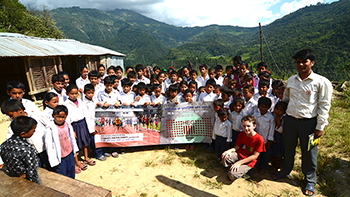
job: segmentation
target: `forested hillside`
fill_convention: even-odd
[[[62,38],[63,35],[61,31],[60,32],[53,21],[52,21],[50,13],[46,8],[41,11],[35,10],[28,11],[26,7],[17,0],[0,0],[0,32],[20,33],[31,36],[41,37],[48,38],[46,37],[55,38]]]
[[[141,63],[148,65],[154,63],[162,67],[169,67],[172,61],[176,67],[186,64],[189,59],[193,64],[198,57],[198,63],[206,63],[212,66],[216,64],[216,59],[223,65],[231,64],[231,60],[234,55],[240,55],[255,67],[260,60],[260,51],[259,28],[246,28],[231,26],[212,25],[204,27],[177,27],[148,18],[133,11],[116,9],[112,11],[102,11],[94,9],[82,9],[78,7],[71,8],[61,8],[50,11],[55,21],[66,37],[107,47],[128,55],[125,60],[126,66]],[[264,42],[263,55],[274,75],[283,76],[286,71],[288,76],[296,72],[292,55],[299,50],[305,48],[312,48],[316,53],[317,57],[315,70],[333,80],[344,80],[346,76],[342,74],[341,69],[350,59],[350,45],[348,40],[350,32],[350,1],[342,0],[331,4],[320,4],[313,6],[308,6],[275,21],[267,26],[263,26]]]

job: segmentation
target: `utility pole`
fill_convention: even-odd
[[[264,61],[263,58],[263,45],[262,34],[262,30],[261,23],[259,23],[260,31],[260,42],[261,40],[260,45],[261,59],[262,63]]]
[[[196,68],[198,72],[198,57],[196,57]]]

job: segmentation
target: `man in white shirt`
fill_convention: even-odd
[[[197,79],[198,87],[205,86],[207,81],[208,81],[209,77],[209,75],[207,73],[207,65],[205,64],[201,64],[199,67],[199,68],[201,75],[197,77]]]
[[[279,173],[272,176],[272,178],[276,180],[287,176],[293,168],[294,163],[295,149],[299,138],[302,154],[302,170],[304,174],[306,186],[303,191],[304,195],[312,196],[315,192],[314,188],[317,179],[316,175],[318,147],[316,146],[308,150],[308,143],[310,135],[314,135],[315,139],[322,136],[324,128],[328,123],[327,121],[331,104],[332,92],[333,90],[331,82],[326,78],[314,73],[311,69],[315,62],[315,53],[309,49],[305,49],[300,51],[292,58],[296,60],[296,67],[298,71],[298,74],[289,78],[287,84],[284,94],[284,101],[289,101],[283,127],[283,140],[285,152],[284,160],[282,163],[282,169]]]

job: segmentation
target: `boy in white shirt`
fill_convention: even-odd
[[[222,77],[223,67],[221,65],[217,65],[215,68],[216,72],[216,77],[215,75],[216,81],[216,83],[219,85],[223,86],[223,82],[224,78]]]
[[[151,103],[151,99],[149,95],[147,94],[146,93],[146,87],[145,83],[141,82],[137,84],[138,92],[138,96],[135,98],[139,101],[135,101],[135,106],[145,106],[145,107],[149,105]]]
[[[65,100],[67,100],[66,90],[62,87],[64,87],[65,78],[62,75],[56,74],[52,76],[51,84],[52,82],[53,88],[48,92],[52,92],[58,95],[59,100],[59,104],[63,104]]]
[[[99,73],[97,70],[91,70],[88,75],[88,80],[89,78],[90,84],[92,84],[94,88],[93,102],[94,100],[95,104],[98,102],[98,96],[99,92],[103,91],[105,87],[104,87],[103,83],[99,83],[100,74]],[[82,100],[86,99],[85,98],[85,95],[83,95]],[[84,87],[84,94],[85,94],[85,85]]]
[[[207,65],[205,64],[201,64],[199,67],[199,68],[201,75],[197,77],[197,79],[198,87],[205,86],[207,81],[209,80],[209,75],[207,73]]]
[[[130,107],[135,105],[134,103],[135,97],[135,93],[131,91],[131,86],[133,85],[131,81],[127,78],[125,78],[121,80],[122,88],[123,88],[123,92],[120,93],[120,97],[119,99],[122,106],[123,107]],[[129,74],[131,73],[130,71]]]
[[[162,89],[160,84],[155,84],[153,87],[154,94],[151,97],[151,105],[154,106],[159,106],[163,105],[166,101],[166,98],[160,93],[162,93]]]
[[[114,83],[113,77],[111,76],[107,76],[106,78],[105,76],[104,82],[105,90],[99,92],[98,97],[98,103],[95,105],[100,106],[102,106],[107,108],[110,106],[119,107],[120,103],[119,99],[118,99],[120,95],[119,92],[113,89]]]
[[[220,161],[221,161],[221,156],[223,152],[225,152],[229,147],[230,149],[230,144],[232,140],[232,134],[231,129],[232,125],[231,123],[228,119],[228,112],[226,109],[222,109],[220,108],[217,112],[219,118],[217,118],[214,124],[214,126],[212,134],[212,139],[215,140],[215,150],[217,154]]]
[[[259,92],[253,95],[253,98],[257,103],[260,97],[266,97],[270,99],[272,103],[269,110],[270,112],[273,111],[275,104],[275,100],[272,94],[268,93],[268,90],[270,86],[270,82],[266,80],[262,79],[260,79],[258,88]]]
[[[205,92],[201,94],[200,93],[199,100],[200,101],[214,101],[217,97],[217,95],[213,93],[214,89],[214,87],[216,84],[215,80],[214,79],[210,79],[206,82],[205,89],[206,92]]]
[[[252,85],[247,85],[243,87],[243,96],[245,100],[245,108],[242,110],[248,115],[253,115],[257,109],[257,102],[253,99],[254,91],[255,87]]]
[[[135,83],[136,84],[138,84],[140,82],[144,82],[145,84],[149,84],[150,82],[150,80],[144,76],[144,66],[141,64],[137,64],[135,67],[135,69],[137,73],[137,77]]]

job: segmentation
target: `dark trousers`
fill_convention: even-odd
[[[70,154],[63,158],[61,158],[61,162],[58,166],[54,167],[54,171],[59,174],[75,179],[75,163],[73,151]]]
[[[218,156],[221,158],[222,153],[227,150],[226,145],[227,138],[220,136],[216,135],[215,146],[215,150]]]
[[[39,159],[39,167],[41,167],[46,169],[50,171],[53,171],[51,167],[49,162],[48,157],[46,150],[38,154],[37,155]]]
[[[232,148],[235,147],[237,138],[238,138],[238,136],[240,133],[240,131],[237,131],[232,129],[232,139],[231,146]]]
[[[266,170],[268,165],[269,160],[271,153],[271,149],[272,151],[271,147],[267,149],[266,148],[266,152],[261,152],[258,157],[257,162],[254,167],[258,168],[262,170]]]
[[[309,135],[313,133],[317,123],[317,119],[315,118],[309,120],[305,120],[301,121],[289,116],[286,116],[284,121],[283,130],[283,143],[285,152],[284,159],[282,163],[282,170],[278,176],[280,177],[285,176],[289,174],[293,168],[294,162],[295,151],[298,141],[299,137],[300,142],[302,157],[302,171],[305,177],[305,183],[311,183],[315,185],[317,180],[316,173],[317,166],[317,162],[318,146],[314,147],[308,151],[307,151]]]

